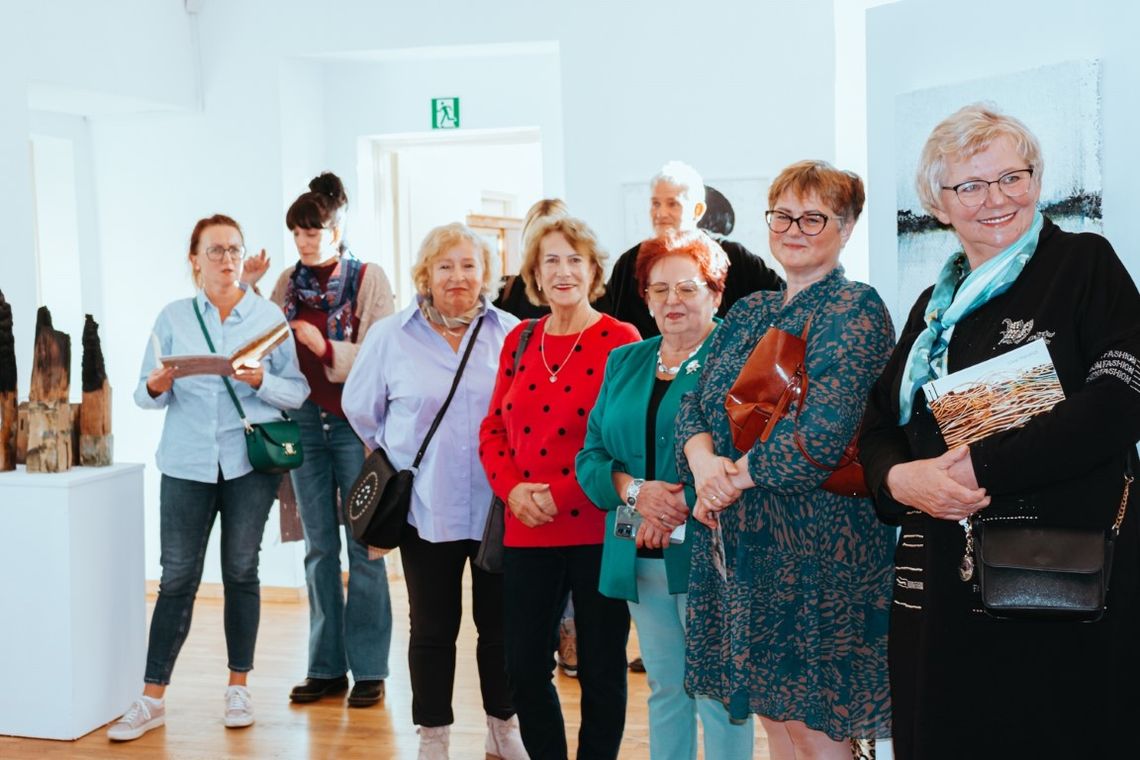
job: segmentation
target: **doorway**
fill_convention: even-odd
[[[398,309],[408,305],[416,296],[410,275],[423,238],[435,226],[477,217],[499,219],[505,227],[521,227],[521,220],[529,207],[543,196],[542,147],[540,129],[530,127],[439,133],[419,133],[375,136],[365,141],[361,148],[369,153],[372,181],[361,183],[373,197],[362,199],[361,209],[371,209],[369,224],[379,243],[380,263],[390,275]],[[508,270],[517,264],[517,253],[507,249],[505,236],[485,233]]]

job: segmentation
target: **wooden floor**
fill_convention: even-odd
[[[411,695],[406,663],[408,632],[406,591],[401,578],[391,582],[394,621],[390,674],[385,702],[371,708],[347,709],[342,699],[329,699],[306,706],[294,706],[286,698],[291,687],[305,676],[308,618],[306,603],[263,603],[255,671],[251,674],[250,685],[257,721],[248,729],[225,729],[221,720],[226,679],[221,600],[200,598],[196,605],[192,630],[182,651],[167,696],[167,724],[130,743],[110,743],[101,728],[74,742],[66,742],[0,737],[0,759],[59,758],[86,760],[113,758],[139,758],[177,760],[212,760],[217,758],[348,759],[353,758],[415,760],[418,738],[411,720]],[[481,708],[474,654],[475,631],[467,615],[460,635],[454,704],[456,723],[452,726],[451,757],[457,760],[479,760],[484,757],[485,718]],[[626,725],[621,758],[649,758],[646,701],[649,693],[645,674],[630,674]],[[579,693],[576,680],[559,675],[556,680],[566,718],[571,758],[575,754]],[[758,730],[756,758],[768,758],[762,730]],[[635,635],[631,639],[631,657],[636,653]]]

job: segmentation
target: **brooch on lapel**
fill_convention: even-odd
[[[686,374],[692,374],[696,372],[701,367],[699,360],[694,360],[686,366],[685,370]]]

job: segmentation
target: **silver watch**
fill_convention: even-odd
[[[625,501],[628,506],[636,510],[636,504],[640,490],[645,482],[645,479],[636,478],[631,481],[626,490]]]

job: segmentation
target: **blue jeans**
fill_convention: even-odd
[[[161,577],[158,595],[152,617],[144,682],[168,685],[177,656],[190,628],[194,602],[203,571],[203,563],[211,530],[216,516],[221,515],[221,565],[224,588],[224,624],[229,670],[239,672],[251,671],[260,613],[260,590],[258,572],[260,545],[269,511],[275,498],[281,476],[252,472],[232,480],[225,480],[219,471],[217,483],[205,483],[162,475],[160,490]]]
[[[650,753],[652,760],[694,760],[697,756],[697,719],[699,715],[704,731],[704,757],[727,760],[752,758],[754,729],[752,716],[742,725],[732,725],[727,709],[718,701],[699,696],[695,699],[686,694],[684,687],[686,594],[669,594],[664,560],[637,558],[636,563],[639,603],[628,602],[629,608],[638,630],[639,644],[651,691],[648,701],[649,713]]]
[[[315,678],[337,678],[351,670],[355,681],[387,679],[389,672],[388,662],[392,628],[392,617],[386,566],[383,558],[368,560],[368,549],[353,538],[347,520],[338,520],[338,491],[346,498],[362,467],[365,447],[347,422],[308,400],[293,416],[299,423],[305,456],[303,465],[291,473],[306,542],[305,567],[310,613],[309,660],[307,676]],[[349,562],[349,577],[346,601],[340,564],[341,524],[343,521]]]

